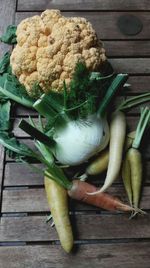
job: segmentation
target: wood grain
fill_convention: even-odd
[[[148,58],[122,58],[118,59],[114,58],[116,59],[110,59],[110,63],[111,63],[113,67],[116,72],[121,72],[131,74],[150,74],[150,59]]]
[[[23,246],[10,246],[0,247],[0,259],[3,264],[3,268],[42,268],[71,268],[93,268],[101,266],[102,268],[106,268],[110,267],[115,268],[139,268],[143,267],[145,268],[149,268],[150,242],[145,242],[115,243],[107,242],[109,243],[89,244],[80,244],[80,246],[76,245],[77,253],[76,251],[72,254],[65,254],[59,245],[45,245]]]
[[[126,36],[121,33],[117,25],[117,21],[119,17],[125,14],[125,12],[108,12],[102,11],[104,12],[99,12],[95,11],[97,12],[63,12],[63,15],[68,16],[66,17],[73,16],[77,17],[78,16],[87,18],[92,24],[97,33],[98,37],[103,40],[107,40],[118,39],[122,40],[125,39],[131,39],[131,36]],[[129,12],[126,14],[131,14],[136,16],[141,20],[143,24],[143,28],[141,32],[137,35],[133,36],[132,37],[133,40],[144,39],[150,39],[149,33],[150,31],[150,19],[149,12]],[[38,14],[40,14],[40,12],[17,12],[15,21],[17,25],[22,19]],[[119,46],[118,49],[119,51]]]
[[[5,175],[4,186],[18,186],[39,185],[43,185],[43,176],[42,171],[43,165],[41,164],[33,164],[34,168],[32,168],[27,165],[23,163],[7,163],[5,167]],[[35,171],[34,169],[35,167]],[[37,171],[36,169],[37,167]]]
[[[86,1],[80,0],[75,1],[73,0],[53,0],[49,1],[45,0],[41,1],[42,0],[25,0],[27,1],[22,0],[18,0],[18,4],[17,9],[20,10],[43,10],[48,8],[51,9],[58,9],[56,8],[63,10],[111,10],[109,11],[118,10],[150,10],[150,2],[147,0],[141,0],[143,1],[137,0],[131,0],[133,1],[127,0],[123,1],[113,0],[114,1],[106,0],[93,0],[95,1],[90,0]]]
[[[118,214],[114,215],[83,215],[71,215],[71,221],[73,221],[74,239],[76,240],[80,239],[81,240],[113,239],[134,238],[149,238],[150,234],[149,221],[149,217],[140,217],[137,219],[129,220],[129,215],[122,215]],[[50,223],[46,225],[46,216],[30,216],[26,217],[22,216],[23,217],[2,217],[1,219],[0,240],[4,242],[9,241],[53,241],[58,239],[55,228],[52,228]],[[136,222],[136,228],[134,227]]]
[[[4,173],[5,178],[4,183],[4,187],[26,186],[39,186],[43,185],[43,178],[42,169],[44,166],[40,164],[34,164],[34,167],[38,169],[36,170],[35,170],[22,163],[7,163],[5,166],[5,175]],[[144,183],[150,183],[150,161],[146,161],[145,159],[144,164]],[[104,177],[101,173],[100,175],[92,177],[90,180],[91,183],[96,182],[99,186],[99,183],[103,183],[103,177]],[[120,177],[115,183],[122,183],[121,176]],[[80,167],[77,169],[80,170]],[[41,173],[40,171],[41,169]]]
[[[5,213],[11,212],[15,213],[22,212],[44,212],[49,211],[45,194],[45,192],[44,188],[34,188],[34,189],[26,187],[27,188],[13,188],[8,190],[8,189],[3,190],[3,195],[2,212]],[[117,185],[111,187],[108,192],[115,196],[117,196],[121,198],[124,202],[127,202],[127,199],[125,191],[123,186],[121,185]],[[143,209],[149,209],[150,197],[150,186],[145,186],[142,192],[142,197],[141,202],[140,204]],[[91,206],[90,205],[82,204],[71,199],[70,204],[70,209],[73,210],[83,211],[86,210],[101,210]]]
[[[14,23],[15,16],[15,12],[16,0],[0,0],[0,37],[5,31],[7,26]],[[3,54],[3,53],[11,49],[11,47],[5,44],[1,43],[0,44],[0,58]]]
[[[116,41],[118,40],[112,41],[105,41],[104,39],[103,44],[106,51],[107,58],[112,57],[149,57],[150,55],[150,41],[148,40],[138,41],[140,40],[128,40]]]

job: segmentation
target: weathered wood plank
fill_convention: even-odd
[[[128,83],[131,84],[131,87],[127,89],[126,88],[126,93],[129,94],[138,94],[146,92],[149,92],[150,90],[150,76],[129,76]]]
[[[115,268],[139,268],[143,267],[145,268],[149,268],[150,242],[142,242],[140,243],[137,242],[133,243],[110,243],[88,244],[90,245],[84,244],[80,245],[76,254],[65,254],[59,245],[46,245],[26,246],[0,247],[0,258],[4,268],[30,268],[42,268],[60,268],[60,263],[62,268],[70,268],[70,266],[73,268],[92,268],[102,266],[100,267],[106,268],[110,267]]]
[[[38,212],[49,211],[44,188],[27,189],[29,188],[23,189],[20,188],[16,189],[3,190],[3,194],[2,211],[3,213],[14,212]],[[150,186],[145,186],[142,193],[142,197],[140,205],[143,209],[149,209],[150,207]],[[127,199],[125,191],[123,186],[117,185],[115,187],[113,186],[109,189],[109,193],[110,193],[121,198],[122,200],[127,202]],[[93,209],[96,210],[96,208],[85,204],[82,204],[71,199],[70,204],[70,209],[81,210],[89,210]]]
[[[1,0],[0,3],[0,37],[5,31],[7,26],[13,23],[14,23],[14,17],[16,4],[16,0]],[[0,58],[4,52],[11,49],[11,47],[2,43],[0,45]]]
[[[105,41],[103,42],[105,50],[106,50],[106,54],[108,58],[111,57],[149,57],[150,55],[150,41],[146,40],[142,41],[136,40],[131,41],[129,40],[123,41],[125,40],[119,41],[113,41],[109,40],[111,41]]]
[[[39,164],[34,164],[34,167],[38,169],[39,170],[35,170],[31,168],[25,164],[17,163],[7,163],[5,167],[5,175],[4,186],[18,186],[37,185],[43,185],[43,176],[42,171],[43,165]]]
[[[148,0],[142,0],[144,1],[136,0],[131,0],[133,1],[127,0],[123,1],[113,0],[114,1],[106,0],[96,0],[92,1],[92,0],[87,1],[79,0],[75,1],[71,0],[72,1],[66,0],[68,1],[64,0],[63,1],[59,0],[53,0],[49,1],[45,0],[41,1],[42,0],[29,0],[23,1],[25,0],[19,0],[17,9],[22,11],[23,10],[43,10],[48,8],[51,9],[69,10],[120,10],[140,10],[138,11],[145,10],[150,10],[150,4]]]
[[[119,17],[125,14],[125,12],[108,12],[102,11],[104,12],[64,12],[62,13],[66,16],[75,16],[75,17],[79,16],[87,18],[92,24],[95,29],[97,33],[99,38],[103,40],[119,39],[123,40],[124,39],[131,39],[131,36],[126,36],[121,33],[117,25],[117,21]],[[136,40],[141,39],[149,39],[150,25],[150,17],[148,12],[129,12],[126,14],[131,14],[136,16],[142,21],[143,25],[143,29],[138,35],[132,36],[132,39]],[[40,12],[17,12],[16,15],[16,24],[18,24],[22,19],[35,15],[40,14]],[[118,50],[120,49],[118,46]]]
[[[19,163],[7,163],[5,166],[5,172],[4,177],[5,175],[4,185],[5,187],[19,186],[35,186],[33,185],[39,186],[43,185],[43,176],[42,171],[43,165],[39,164],[34,164],[34,168],[35,167],[39,169],[37,171],[33,169],[32,169],[25,164]],[[144,161],[144,183],[150,183],[150,161]],[[93,184],[93,181],[96,181],[98,184],[103,182],[103,175],[97,175],[99,176],[95,176],[90,180]],[[115,182],[118,183],[122,183],[121,177]],[[41,173],[40,171],[41,169]]]
[[[140,217],[136,220],[129,220],[129,215],[122,215],[118,214],[114,215],[83,215],[71,215],[71,221],[73,222],[74,238],[78,240],[79,239],[85,239],[89,240],[98,239],[108,239],[131,238],[149,238],[150,234],[149,221],[149,217]],[[25,216],[21,217],[1,217],[0,236],[0,241],[6,242],[7,241],[49,241],[58,240],[55,228],[52,228],[50,223],[46,225],[46,216]],[[136,228],[134,227],[136,223]]]
[[[110,59],[110,63],[111,63],[113,67],[116,72],[121,72],[131,74],[149,74],[150,72],[150,59],[148,58],[121,58],[117,59]]]

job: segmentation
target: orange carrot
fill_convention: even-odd
[[[103,193],[98,192],[97,194],[93,195],[89,195],[88,193],[96,192],[97,190],[97,188],[93,185],[89,184],[89,183],[78,180],[74,180],[72,186],[68,191],[69,196],[72,198],[98,207],[104,209],[111,211],[123,211],[127,212],[131,211],[135,211],[135,209],[130,206],[123,203],[117,198],[110,195],[110,194],[102,192]]]

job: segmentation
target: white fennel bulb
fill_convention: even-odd
[[[57,129],[53,138],[56,142],[56,144],[54,152],[55,156],[60,163],[70,165],[77,165],[83,163],[98,152],[102,150],[107,146],[109,139],[109,129],[107,121],[103,118],[98,118],[95,114],[90,116],[85,120],[80,119],[75,121],[69,121],[64,128]]]

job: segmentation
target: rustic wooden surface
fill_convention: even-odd
[[[0,146],[0,233],[0,268],[69,268],[70,266],[80,268],[88,267],[93,268],[99,266],[103,268],[107,268],[110,266],[113,268],[150,268],[150,219],[149,215],[150,207],[150,145],[148,136],[147,141],[143,144],[144,184],[141,205],[148,213],[147,215],[133,220],[129,220],[127,215],[120,213],[111,213],[77,202],[69,201],[70,215],[73,226],[75,241],[74,251],[69,255],[65,254],[61,248],[58,239],[55,229],[46,224],[46,218],[49,213],[44,191],[42,175],[30,169],[23,164],[17,164],[5,154],[4,149]],[[0,36],[9,24],[14,23],[18,24],[22,19],[39,13],[47,8],[60,8],[66,16],[83,16],[90,20],[97,32],[100,39],[102,39],[109,58],[114,68],[120,72],[128,72],[130,75],[128,82],[133,86],[122,95],[129,96],[150,91],[150,0],[102,0],[88,1],[58,0],[54,1],[40,0],[0,0]],[[124,14],[132,14],[138,17],[143,23],[143,30],[138,34],[134,36],[126,36],[121,33],[117,26],[117,19]],[[26,143],[32,146],[32,142],[27,135],[17,127],[18,122],[21,117],[27,118],[29,112],[24,108],[18,106],[13,117],[16,117],[15,126],[15,134]],[[126,200],[125,194],[120,177],[110,190],[110,192]],[[129,129],[133,130],[137,122],[139,113],[138,109],[135,109],[128,114]],[[0,56],[7,50],[12,48],[5,45],[0,44]],[[36,115],[33,110],[29,113],[36,119]],[[98,183],[97,178],[93,178],[94,182]],[[35,164],[36,167],[43,167],[39,164]],[[119,97],[117,102],[121,101]]]

